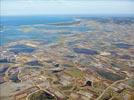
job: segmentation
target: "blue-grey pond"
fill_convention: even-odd
[[[94,50],[90,49],[80,48],[73,48],[74,52],[82,54],[94,55],[98,54],[98,52]]]
[[[14,52],[15,54],[22,53],[30,53],[34,51],[36,49],[32,47],[25,45],[21,44],[19,45],[11,46],[10,48],[10,52]]]

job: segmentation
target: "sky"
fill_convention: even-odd
[[[59,15],[70,15],[78,14],[85,15],[83,14],[90,15],[104,15],[102,14],[109,15],[134,15],[134,0],[1,0],[1,15],[4,16],[21,15]]]

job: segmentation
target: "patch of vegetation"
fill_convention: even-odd
[[[60,88],[63,90],[70,90],[74,87],[71,85],[67,85],[69,86],[64,86]]]
[[[72,68],[72,69],[67,71],[67,73],[73,77],[78,78],[83,78],[84,76],[84,72],[83,72],[78,69]]]

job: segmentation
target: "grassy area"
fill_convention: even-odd
[[[80,70],[75,68],[72,68],[66,72],[73,77],[78,78],[83,78],[85,74],[85,73]]]
[[[61,90],[70,90],[74,87],[71,85],[67,85],[69,86],[65,86],[61,87]]]

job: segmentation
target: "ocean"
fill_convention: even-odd
[[[0,29],[0,44],[1,46],[13,42],[20,40],[29,40],[38,41],[47,42],[49,43],[54,42],[59,38],[61,34],[59,34],[60,30],[62,31],[66,31],[70,34],[68,31],[68,30],[72,31],[76,31],[83,30],[84,32],[85,28],[84,27],[78,28],[80,27],[74,27],[62,26],[50,25],[51,24],[58,23],[62,23],[71,22],[75,21],[75,18],[71,16],[1,16],[0,21],[1,22]]]

